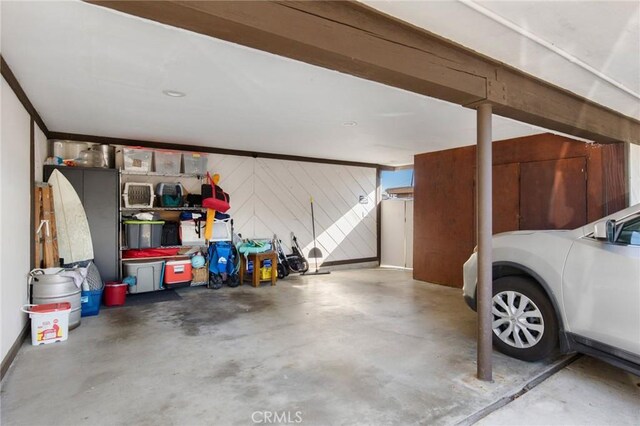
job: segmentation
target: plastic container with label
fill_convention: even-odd
[[[152,151],[150,150],[139,147],[125,147],[123,150],[124,168],[126,171],[141,172],[151,172],[152,164]]]
[[[23,312],[28,313],[31,320],[31,327],[32,345],[37,346],[43,344],[66,341],[68,336],[69,315],[71,311],[71,304],[68,302],[57,303],[36,305],[24,305],[21,309]]]
[[[185,174],[190,174],[197,175],[201,176],[206,174],[207,170],[207,166],[208,158],[206,154],[191,152],[184,152],[182,158],[183,156],[183,169]]]
[[[99,310],[102,298],[103,291],[101,288],[100,290],[86,291],[81,291],[81,316],[84,317],[90,316],[94,316],[99,314]]]
[[[165,286],[172,287],[186,286],[190,285],[192,278],[192,269],[191,260],[180,260],[168,261],[165,266],[164,281]]]

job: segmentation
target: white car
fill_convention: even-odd
[[[523,360],[534,361],[546,357],[559,345],[561,353],[578,352],[593,355],[636,374],[640,374],[640,203],[578,229],[566,231],[519,231],[500,234],[493,236],[493,275],[492,324],[494,345],[503,353]],[[465,264],[463,294],[467,304],[476,310],[477,257],[475,252]]]

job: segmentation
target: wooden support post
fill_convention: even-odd
[[[491,124],[492,118],[492,104],[485,103],[478,106],[477,111],[477,175],[478,189],[477,193],[478,219],[478,243],[477,304],[478,326],[477,375],[480,380],[487,381],[492,381],[492,317],[491,309],[492,305],[492,128]]]

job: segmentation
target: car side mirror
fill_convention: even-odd
[[[602,240],[606,239],[607,234],[606,233],[606,222],[608,221],[602,220],[604,221],[599,221],[595,223],[594,228],[594,232],[593,236],[597,239]]]
[[[594,236],[596,239],[605,240],[608,242],[615,242],[615,232],[616,224],[615,220],[604,220],[597,222],[594,226]]]
[[[614,220],[608,220],[606,223],[606,238],[608,242],[612,243],[615,241],[616,227],[616,221]]]

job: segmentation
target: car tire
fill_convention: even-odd
[[[493,281],[492,318],[493,344],[499,351],[509,356],[526,361],[537,361],[549,356],[558,343],[558,323],[554,308],[546,294],[536,282],[530,278],[519,276],[500,277]]]

